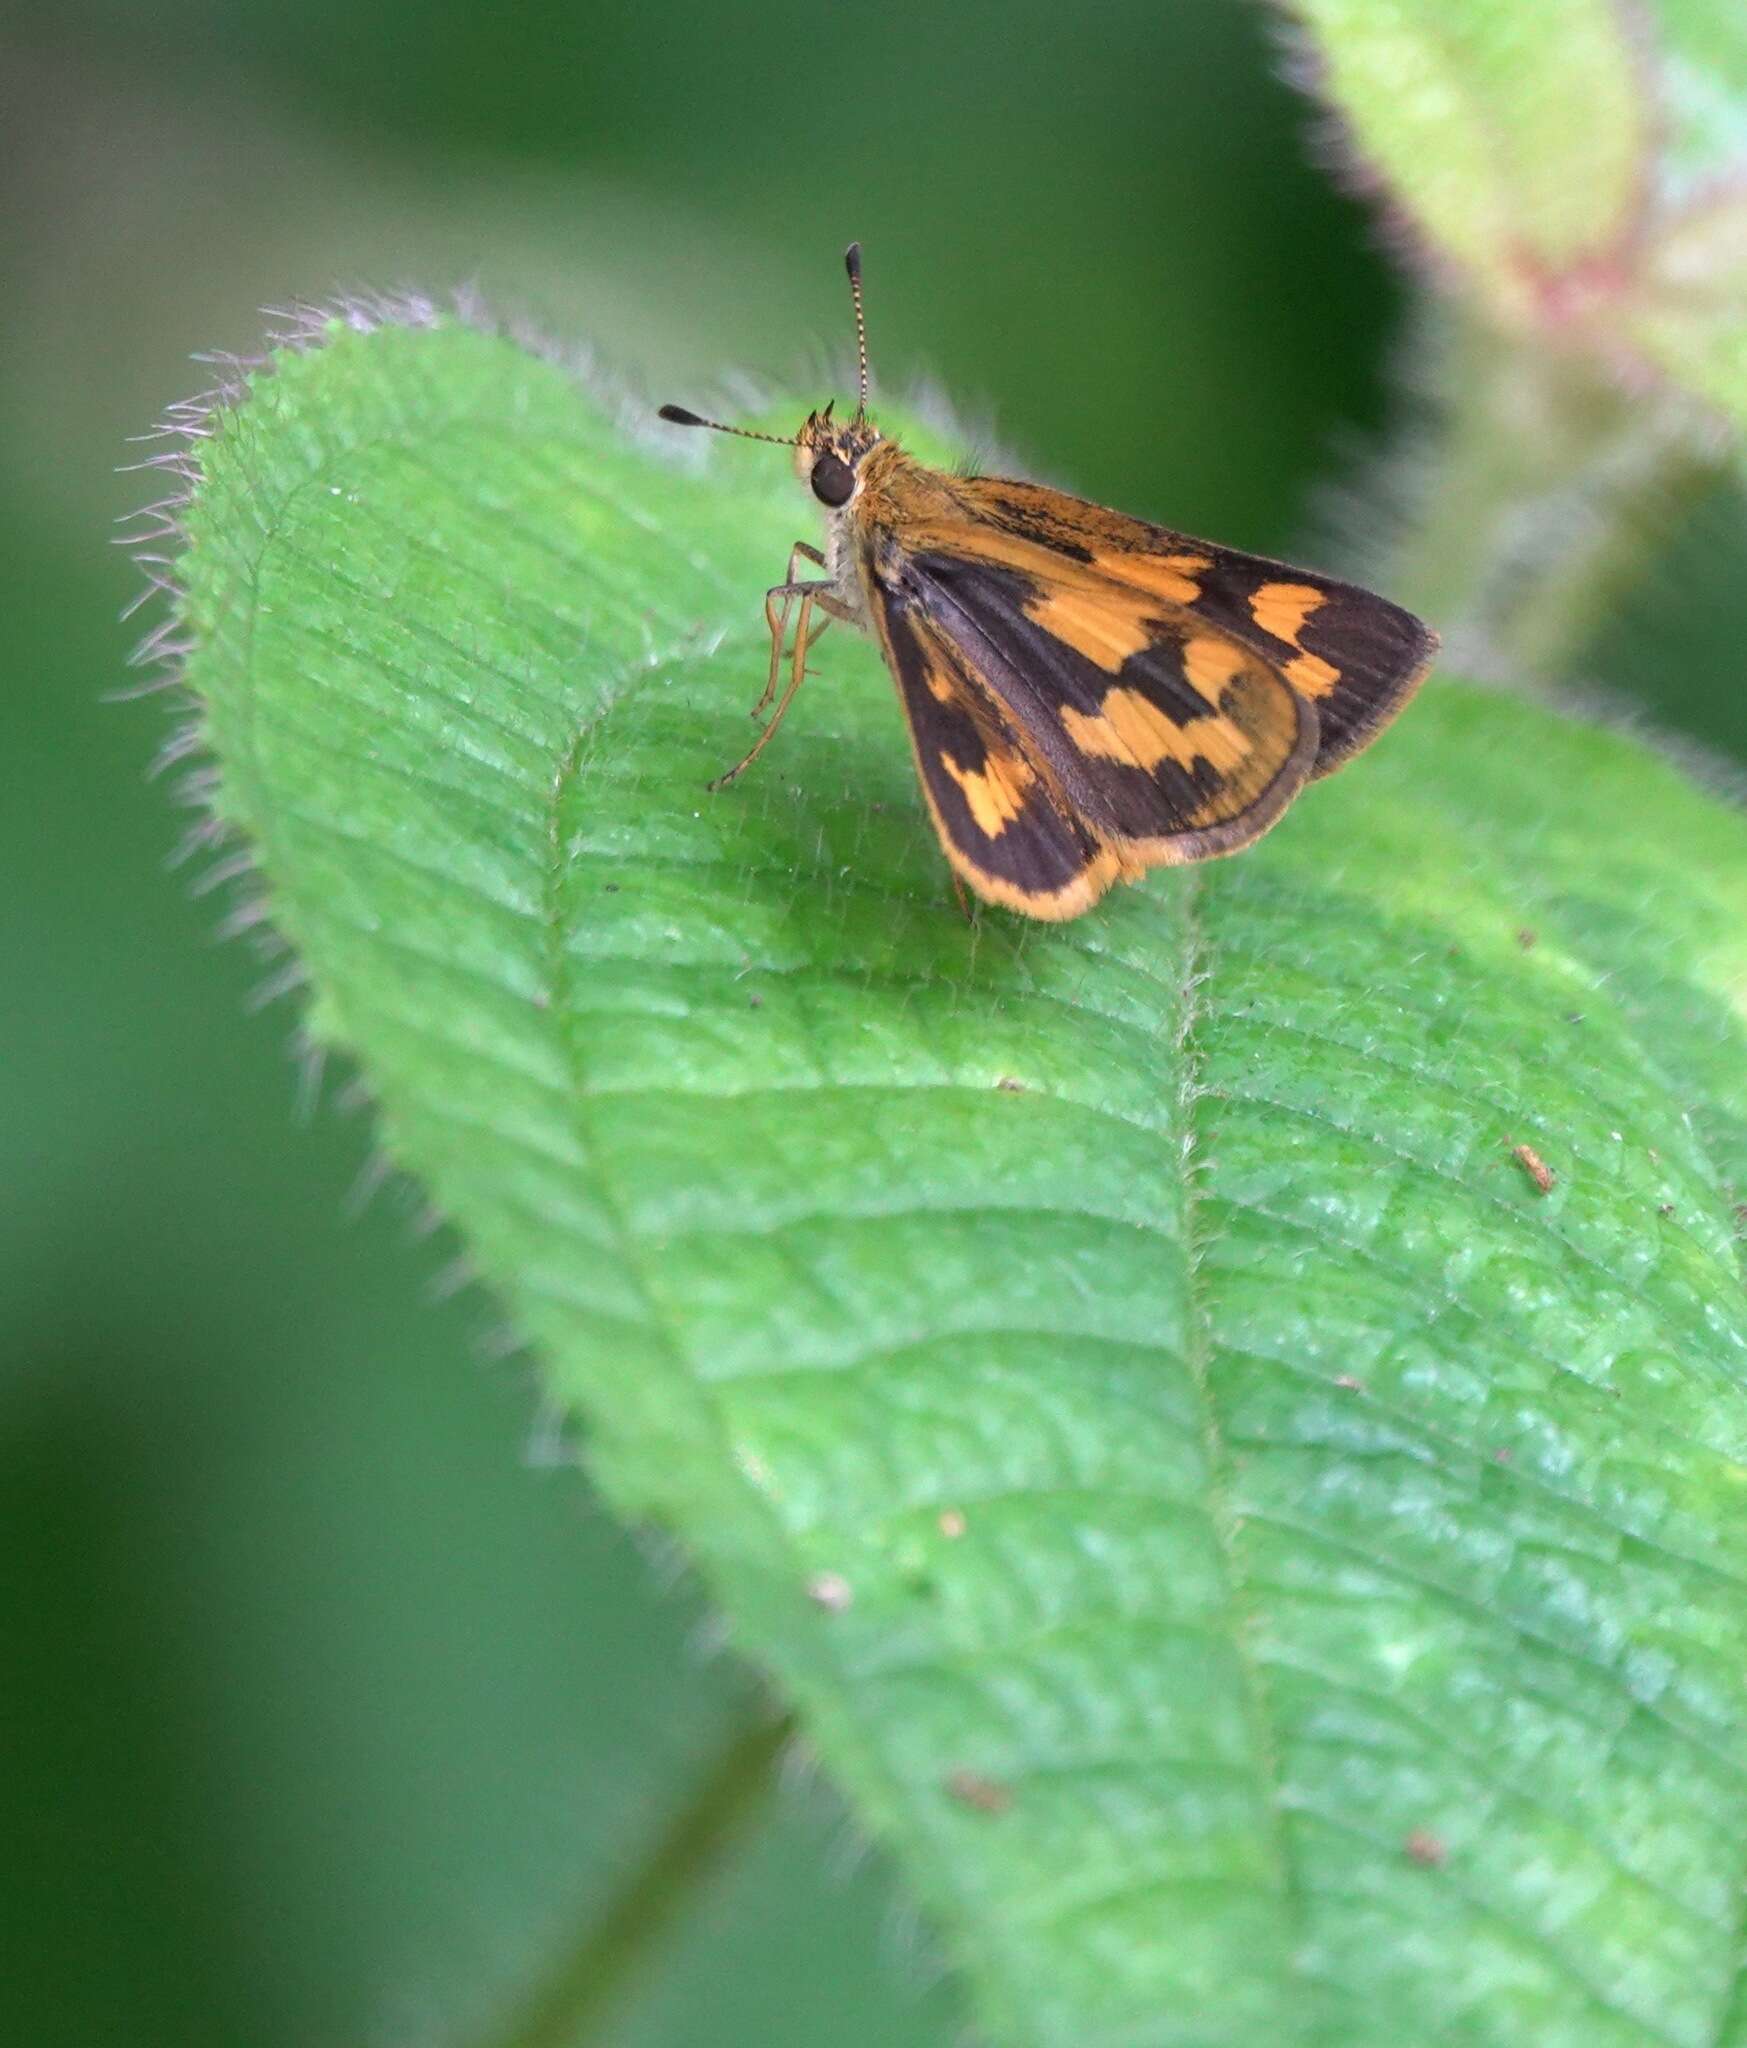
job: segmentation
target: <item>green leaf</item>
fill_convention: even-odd
[[[1569,617],[1593,610],[1621,588],[1642,540],[1691,478],[1719,420],[1738,450],[1747,445],[1747,17],[1736,0],[1654,0],[1641,12],[1610,0],[1294,0],[1311,34],[1318,78],[1340,111],[1359,156],[1454,287],[1460,349],[1493,351],[1494,374],[1450,380],[1449,473],[1427,488],[1420,552],[1435,565],[1426,585],[1464,584],[1446,624],[1483,631],[1490,651],[1544,658],[1543,640],[1570,643]],[[1505,536],[1464,509],[1482,477],[1499,526],[1546,562],[1548,532],[1568,527],[1556,563],[1523,581],[1500,550]],[[1506,630],[1484,632],[1501,607],[1473,571],[1479,555],[1501,594]],[[1678,399],[1654,404],[1644,386],[1664,380]]]
[[[1636,348],[1671,377],[1676,386],[1703,401],[1729,423],[1738,447],[1747,447],[1747,185],[1747,180],[1703,197],[1663,228],[1651,258],[1651,289],[1625,311],[1621,326]]]
[[[1610,0],[1295,0],[1293,10],[1313,31],[1327,90],[1350,126],[1354,143],[1433,251],[1462,272],[1496,315],[1514,323],[1540,310],[1562,276],[1615,260],[1638,221],[1649,174],[1653,105],[1649,81],[1622,8]]]
[[[868,1828],[894,1849],[999,2044],[1393,2048],[1412,2040],[1579,2048],[1747,2043],[1739,1976],[1747,1830],[1747,1335],[1732,1208],[1747,1160],[1747,826],[1636,746],[1472,688],[1434,684],[1385,740],[1241,859],[1151,880],[1066,928],[956,915],[879,661],[840,630],[759,768],[719,797],[702,784],[741,750],[766,661],[759,597],[815,518],[775,450],[635,431],[552,367],[461,327],[362,333],[336,323],[311,353],[281,355],[202,441],[183,569],[193,684],[235,820],[315,981],[317,1027],[364,1062],[394,1152],[425,1178],[591,1431],[593,1473],[618,1510],[679,1532],[742,1648],[774,1673]],[[1513,1151],[1525,1144],[1556,1176],[1543,1195]]]
[[[1647,289],[1622,322],[1634,346],[1680,388],[1703,401],[1729,423],[1738,447],[1747,447],[1747,13],[1733,0],[1657,0],[1652,15],[1658,34],[1656,60],[1664,122],[1660,179],[1667,203],[1647,251]]]
[[[1717,178],[1747,174],[1747,13],[1733,0],[1654,0],[1650,17],[1657,33],[1660,94],[1666,129],[1662,150],[1664,179],[1676,198]]]

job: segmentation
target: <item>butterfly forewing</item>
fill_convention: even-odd
[[[1134,865],[1202,857],[1257,836],[1309,772],[1316,736],[1299,700],[1265,664],[1225,634],[1186,628],[1179,619],[1151,620],[1132,631],[1120,605],[1078,590],[1070,577],[1043,584],[1021,571],[926,552],[914,558],[911,573],[919,607],[966,658],[966,668],[1002,705],[1076,811],[1104,840],[1135,844]],[[1163,839],[1183,842],[1170,849],[1150,845]]]
[[[1437,638],[1415,615],[1366,589],[1262,557],[1206,543],[1043,487],[1008,479],[964,479],[955,489],[969,528],[988,529],[1063,555],[1094,575],[1185,608],[1203,625],[1224,630],[1278,670],[1290,687],[1317,706],[1319,742],[1313,774],[1324,775],[1369,743],[1409,699],[1429,669]]]

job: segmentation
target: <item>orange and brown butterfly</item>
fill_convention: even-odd
[[[785,688],[755,747],[712,788],[734,779],[767,744],[803,679],[808,650],[833,618],[874,632],[897,686],[925,799],[952,870],[980,897],[1038,919],[1070,919],[1091,908],[1114,882],[1243,849],[1273,825],[1306,782],[1330,772],[1371,742],[1414,692],[1437,650],[1436,634],[1406,610],[1351,584],[1198,540],[1032,483],[939,471],[909,456],[870,421],[859,244],[846,252],[858,336],[859,396],[853,417],[838,423],[828,405],[785,441],[664,405],[662,418],[793,446],[797,470],[827,514],[826,550],[796,543],[785,579],[765,598],[772,643],[768,685],[754,712],[776,700],[792,615],[795,629]],[[802,558],[824,571],[818,579],[796,579]]]

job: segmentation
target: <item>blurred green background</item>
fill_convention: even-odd
[[[704,399],[732,367],[818,381],[848,342],[840,248],[865,240],[876,375],[891,390],[934,379],[1039,470],[1133,510],[1268,551],[1317,534],[1317,485],[1359,477],[1387,428],[1409,303],[1371,221],[1326,178],[1323,119],[1284,85],[1272,18],[1239,0],[935,6],[703,0],[684,11],[548,0],[504,10],[453,0],[71,0],[0,14],[0,540],[14,641],[0,800],[0,1744],[0,2038],[42,2045],[477,2042],[613,1895],[677,1806],[748,1691],[672,1558],[607,1524],[478,1297],[436,1295],[447,1250],[419,1239],[410,1195],[350,1196],[368,1176],[368,1122],[300,1104],[287,1003],[250,1014],[265,968],[165,861],[183,823],[142,773],[164,730],[157,706],[105,706],[135,630],[117,622],[134,574],[107,536],[151,480],[114,474],[128,436],[202,381],[190,351],[255,345],[263,307],[350,286],[475,284],[491,304],[575,340],[659,398]],[[626,2048],[950,2041],[959,2019],[922,1936],[825,1789],[796,1776],[590,2039]],[[1595,635],[1591,669],[1694,737],[1747,753],[1733,648],[1745,629],[1738,499],[1697,504],[1653,578]]]

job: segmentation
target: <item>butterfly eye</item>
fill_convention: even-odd
[[[847,503],[855,488],[855,471],[834,454],[826,453],[817,460],[811,472],[811,487],[816,497],[828,507],[841,507]]]

